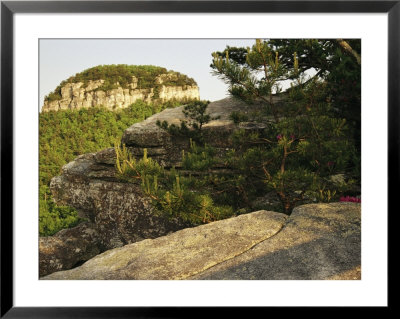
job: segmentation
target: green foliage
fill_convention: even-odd
[[[230,117],[229,117],[235,124],[239,124],[239,123],[248,121],[249,119],[248,115],[244,113],[236,111],[233,111],[230,115]]]
[[[136,184],[141,179],[142,190],[151,198],[156,209],[159,213],[170,218],[176,218],[191,225],[195,225],[209,222],[229,217],[234,214],[233,208],[227,205],[216,205],[211,195],[203,186],[201,191],[199,185],[204,186],[206,183],[199,178],[193,180],[192,176],[180,176],[174,168],[168,171],[163,169],[159,164],[147,156],[147,151],[145,148],[143,158],[137,162],[132,156],[124,145],[120,147],[117,143],[115,146],[117,156],[116,165],[119,178]],[[191,168],[196,171],[203,170],[211,163],[207,161],[204,162],[205,154],[213,155],[213,150],[208,147],[206,151],[192,143],[192,149],[194,153],[189,152],[185,155],[183,152],[183,160],[186,164],[187,169]]]
[[[155,86],[153,92],[153,97],[151,97],[155,100],[159,98],[159,87],[157,86]]]
[[[227,46],[225,50],[221,52],[215,52],[214,54],[218,55],[220,57],[224,58],[228,55],[229,58],[237,63],[242,65],[246,64],[246,58],[247,52],[248,52],[246,48],[240,48]],[[213,67],[213,63],[209,66]]]
[[[41,185],[47,185],[52,177],[59,174],[61,167],[72,160],[79,155],[86,153],[94,152],[109,147],[113,147],[114,143],[121,138],[122,134],[126,128],[135,123],[141,121],[155,113],[160,111],[165,107],[162,105],[149,105],[141,101],[137,101],[128,108],[116,111],[110,111],[104,108],[94,108],[74,110],[44,112],[39,114],[39,151],[40,155],[39,162],[40,181]]]
[[[50,235],[60,229],[70,226],[74,226],[78,221],[76,211],[71,208],[58,208],[52,201],[48,188],[51,178],[59,174],[62,166],[71,161],[79,155],[98,151],[102,149],[114,146],[115,142],[120,140],[123,133],[129,126],[146,118],[168,107],[178,106],[180,102],[170,102],[163,104],[147,104],[141,101],[137,101],[128,108],[115,111],[110,111],[104,108],[94,108],[73,110],[42,112],[39,116],[39,185],[41,190],[39,195],[40,207],[40,236]]]
[[[234,96],[248,103],[252,103],[257,100],[261,100],[272,114],[277,121],[278,119],[277,109],[272,100],[272,94],[281,92],[280,81],[289,79],[292,75],[279,61],[279,55],[266,41],[257,40],[255,44],[252,48],[247,48],[247,54],[245,55],[246,63],[238,63],[229,57],[228,51],[226,57],[222,57],[216,52],[213,53],[213,62],[212,64],[213,74],[219,77],[229,85],[229,92]]]
[[[261,190],[262,186],[256,184],[261,180],[265,181],[265,191],[274,190],[277,194],[281,201],[285,212],[290,213],[294,206],[311,198],[318,198],[320,188],[315,187],[325,183],[324,188],[328,186],[327,178],[338,172],[351,173],[351,166],[352,156],[356,153],[353,141],[348,138],[346,124],[343,119],[332,118],[315,111],[308,111],[289,118],[283,118],[277,123],[271,125],[264,135],[251,134],[247,135],[242,131],[237,131],[233,137],[235,144],[235,151],[230,153],[230,164],[244,176],[242,180],[244,191],[255,187]],[[330,199],[335,195],[332,188]]]
[[[57,100],[60,100],[62,98],[61,93],[61,89],[57,90],[56,88],[56,90],[52,92],[48,95],[45,98],[45,100],[49,101],[49,102]]]
[[[162,121],[157,120],[156,125],[163,129],[167,131],[172,135],[176,136],[191,137],[196,134],[187,125],[187,121],[181,121],[180,126],[174,124],[170,124],[166,121]]]
[[[82,218],[78,217],[76,210],[70,207],[64,206],[56,206],[51,199],[50,192],[47,185],[43,185],[40,189],[41,200],[39,202],[39,236],[50,236],[54,234],[62,229],[73,227],[83,220]]]
[[[263,42],[258,40],[257,49],[233,48],[228,46],[223,52],[215,52],[214,55],[220,59],[229,57],[228,61],[234,61],[232,69],[238,65],[243,67],[242,73],[248,72],[254,74],[256,70],[262,77],[264,70],[260,65],[267,61],[266,66],[270,67],[270,74],[277,64],[284,70],[284,78],[293,79],[300,77],[307,71],[313,69],[317,72],[316,76],[324,80],[327,86],[325,92],[331,103],[333,116],[346,119],[353,139],[359,155],[361,154],[361,116],[361,66],[353,56],[339,45],[339,41],[335,39],[273,39]],[[260,84],[253,93],[249,94],[254,85],[252,84],[244,86],[243,79],[231,87],[233,95],[249,101],[255,95],[262,93],[263,81],[258,81],[254,78],[254,83]],[[346,39],[345,40],[357,54],[361,56],[361,39]],[[267,70],[265,84],[266,89],[273,84]],[[234,80],[238,71],[236,71],[228,74]],[[216,71],[216,65],[214,61],[210,66]],[[278,63],[269,63],[275,57]],[[258,49],[263,55],[257,54]],[[220,75],[218,71],[214,74]]]
[[[202,130],[203,125],[209,122],[211,119],[210,115],[206,113],[209,101],[192,101],[184,106],[182,111],[186,119],[187,120],[181,120],[180,127],[174,124],[170,124],[166,121],[157,121],[156,124],[160,127],[168,131],[172,135],[181,136],[189,138],[197,142],[202,144],[204,142],[204,138]]]
[[[334,198],[336,194],[336,190],[331,191],[330,189],[325,190],[325,188],[321,188],[323,189],[318,189],[318,193],[317,191],[316,194],[318,202],[329,202]]]
[[[304,63],[304,54],[299,55],[294,51],[281,53],[281,47],[276,43],[258,40],[252,48],[247,48],[247,52],[239,59],[230,56],[229,49],[225,50],[225,58],[218,52],[213,54],[213,72],[231,86],[229,90],[232,95],[249,103],[257,100],[264,104],[266,113],[272,114],[274,121],[263,134],[247,134],[242,130],[236,131],[231,138],[236,148],[230,152],[228,162],[237,172],[236,185],[246,193],[255,189],[267,191],[274,190],[282,203],[283,211],[288,214],[299,203],[312,199],[326,201],[338,196],[338,192],[329,181],[329,176],[340,172],[352,175],[357,174],[357,169],[354,165],[357,154],[356,142],[345,118],[340,117],[334,106],[330,80],[333,79],[328,71],[325,81],[317,77],[306,81],[302,74],[307,68]],[[280,80],[293,80],[291,89],[284,93],[285,104],[273,103],[273,93],[280,93]],[[329,58],[320,52],[320,58],[313,62],[317,63]],[[241,120],[238,114],[234,114],[230,116],[236,123]],[[310,45],[317,47],[322,43],[310,41]],[[250,194],[243,196],[249,198],[254,195]],[[340,191],[347,189],[345,184]]]
[[[182,150],[182,167],[187,170],[199,172],[208,170],[214,166],[216,162],[215,155],[215,149],[205,144],[203,147],[198,147],[194,141],[190,140],[191,151],[186,154]]]
[[[327,85],[326,92],[333,107],[331,111],[338,117],[346,118],[348,124],[355,141],[357,149],[360,150],[361,100],[361,66],[355,58],[341,47],[336,39],[300,39],[280,40],[276,39],[270,41],[270,44],[276,48],[280,53],[280,61],[288,67],[293,64],[292,59],[293,51],[298,53],[298,62],[301,72],[314,68],[319,76],[325,80]],[[361,55],[361,39],[345,39],[354,51]]]
[[[58,87],[44,99],[49,101],[61,99],[61,87],[68,83],[72,83],[83,82],[83,87],[87,87],[89,81],[104,80],[104,83],[96,89],[105,91],[114,89],[120,87],[125,88],[129,88],[129,84],[132,83],[132,77],[136,77],[138,81],[137,86],[138,89],[147,89],[157,87],[156,78],[163,74],[167,74],[162,84],[166,86],[191,86],[196,85],[196,82],[191,78],[178,72],[170,71],[161,67],[149,65],[128,65],[122,64],[116,65],[101,65],[87,69],[82,72],[78,73],[64,81],[62,81]]]
[[[144,150],[143,158],[138,161],[134,158],[133,158],[131,154],[127,149],[125,145],[122,145],[122,150],[118,144],[115,144],[116,160],[116,166],[119,178],[132,179],[140,179],[144,186],[148,181],[146,180],[150,177],[152,178],[160,176],[164,172],[161,166],[156,162],[147,156],[147,149]]]
[[[206,110],[210,102],[208,101],[195,101],[186,105],[185,105],[182,112],[189,121],[189,125],[195,129],[196,130],[201,130],[203,125],[207,123],[211,120],[210,115],[206,114]]]
[[[176,180],[168,190],[159,189],[155,198],[155,204],[159,211],[172,218],[178,218],[193,225],[211,222],[233,216],[233,211],[231,207],[227,206],[219,206],[215,205],[213,200],[209,194],[201,193],[196,192],[186,187],[182,177],[176,175]]]

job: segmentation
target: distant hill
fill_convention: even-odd
[[[100,65],[83,71],[61,82],[54,91],[46,96],[42,110],[43,111],[75,109],[95,107],[104,107],[111,110],[126,108],[136,101],[140,100],[146,103],[163,103],[169,101],[184,101],[197,100],[200,98],[197,84],[194,79],[180,73],[161,67],[149,65],[122,65]]]

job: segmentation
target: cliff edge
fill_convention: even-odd
[[[152,66],[106,65],[94,67],[77,74],[62,82],[55,90],[45,97],[44,104],[41,108],[42,112],[77,109],[95,107],[104,107],[110,110],[115,110],[127,107],[139,100],[146,103],[157,102],[162,103],[173,100],[176,101],[200,100],[199,89],[194,80],[178,72],[168,71],[164,68]]]

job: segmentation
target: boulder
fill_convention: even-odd
[[[57,272],[42,279],[152,279],[184,279],[222,262],[235,257],[250,249],[257,244],[279,232],[286,219],[286,215],[267,211],[259,211],[253,213],[178,231],[170,235],[151,240],[146,240],[108,251],[94,258],[77,268],[67,271]]]
[[[104,252],[76,268],[70,270],[56,272],[41,279],[50,280],[91,279],[109,279],[172,280],[177,279],[200,280],[314,280],[346,280],[361,279],[361,205],[356,203],[331,203],[329,204],[310,204],[297,207],[289,218],[283,214],[267,211],[261,211],[178,231],[169,235],[154,239],[149,239]]]
[[[155,238],[188,226],[188,225],[176,220],[172,220],[156,214],[149,198],[141,191],[141,185],[121,182],[116,178],[114,165],[111,164],[114,153],[114,149],[108,149],[98,153],[82,155],[62,168],[62,175],[52,179],[50,186],[54,200],[60,205],[67,205],[76,208],[81,217],[89,219],[99,236],[99,241],[102,251],[148,238]]]
[[[61,230],[56,234],[52,236],[39,238],[39,276],[44,276],[57,271],[69,269],[79,265],[95,256],[101,252],[99,245],[99,237],[97,232],[90,223],[82,223],[73,228]]]
[[[277,234],[243,254],[233,259],[231,259],[188,279],[207,280],[236,280],[240,279],[279,280],[338,280],[361,279],[361,204],[342,202],[340,203],[318,204],[309,204],[300,206],[294,209],[287,221],[285,227]]]

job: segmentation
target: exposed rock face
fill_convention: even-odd
[[[151,240],[147,240],[103,253],[84,264],[83,266],[68,272],[62,272],[54,274],[45,279],[170,279],[183,279],[195,274],[226,260],[231,259],[249,249],[258,243],[275,234],[280,230],[286,218],[284,214],[265,211],[259,211],[251,214],[242,215],[237,217],[192,228],[181,230],[170,235]]]
[[[139,185],[123,183],[115,179],[114,158],[114,149],[107,149],[98,153],[85,154],[64,166],[62,170],[62,175],[53,178],[50,185],[54,198],[57,203],[71,206],[77,209],[80,215],[89,219],[99,234],[99,244],[103,251],[148,238],[156,238],[187,226],[156,215],[148,197],[143,194]]]
[[[104,80],[90,81],[85,88],[84,83],[80,82],[74,83],[67,83],[61,89],[61,100],[45,101],[41,111],[45,112],[53,110],[56,111],[61,110],[87,108],[98,106],[102,106],[112,110],[124,108],[139,100],[149,103],[156,99],[159,101],[164,102],[171,100],[200,100],[199,91],[198,87],[194,85],[178,86],[168,86],[162,85],[163,81],[161,75],[158,80],[159,88],[155,88],[143,89],[137,88],[137,79],[132,76],[132,83],[130,83],[128,88],[119,87],[111,90],[105,91],[98,89],[104,82]]]
[[[293,280],[310,279],[314,280],[327,279],[360,279],[361,253],[360,236],[360,204],[350,203],[332,203],[330,204],[311,204],[297,207],[290,217],[276,212],[261,211],[192,228],[182,230],[166,236],[150,240],[146,240],[108,251],[95,257],[79,267],[66,271],[56,272],[42,279],[153,279],[234,279]]]
[[[188,279],[208,279],[213,280],[224,279],[228,280],[245,279],[278,280],[297,280],[304,279],[308,280],[335,279],[361,279],[361,204],[340,202],[340,203],[302,205],[294,209],[282,231],[269,239],[264,241],[252,249],[236,258],[220,264],[200,274]]]
[[[86,223],[82,223],[73,228],[61,230],[53,236],[39,238],[39,276],[43,276],[57,271],[69,269],[84,262],[97,255],[102,251],[99,246],[99,237],[97,232],[93,229],[93,225]]]

